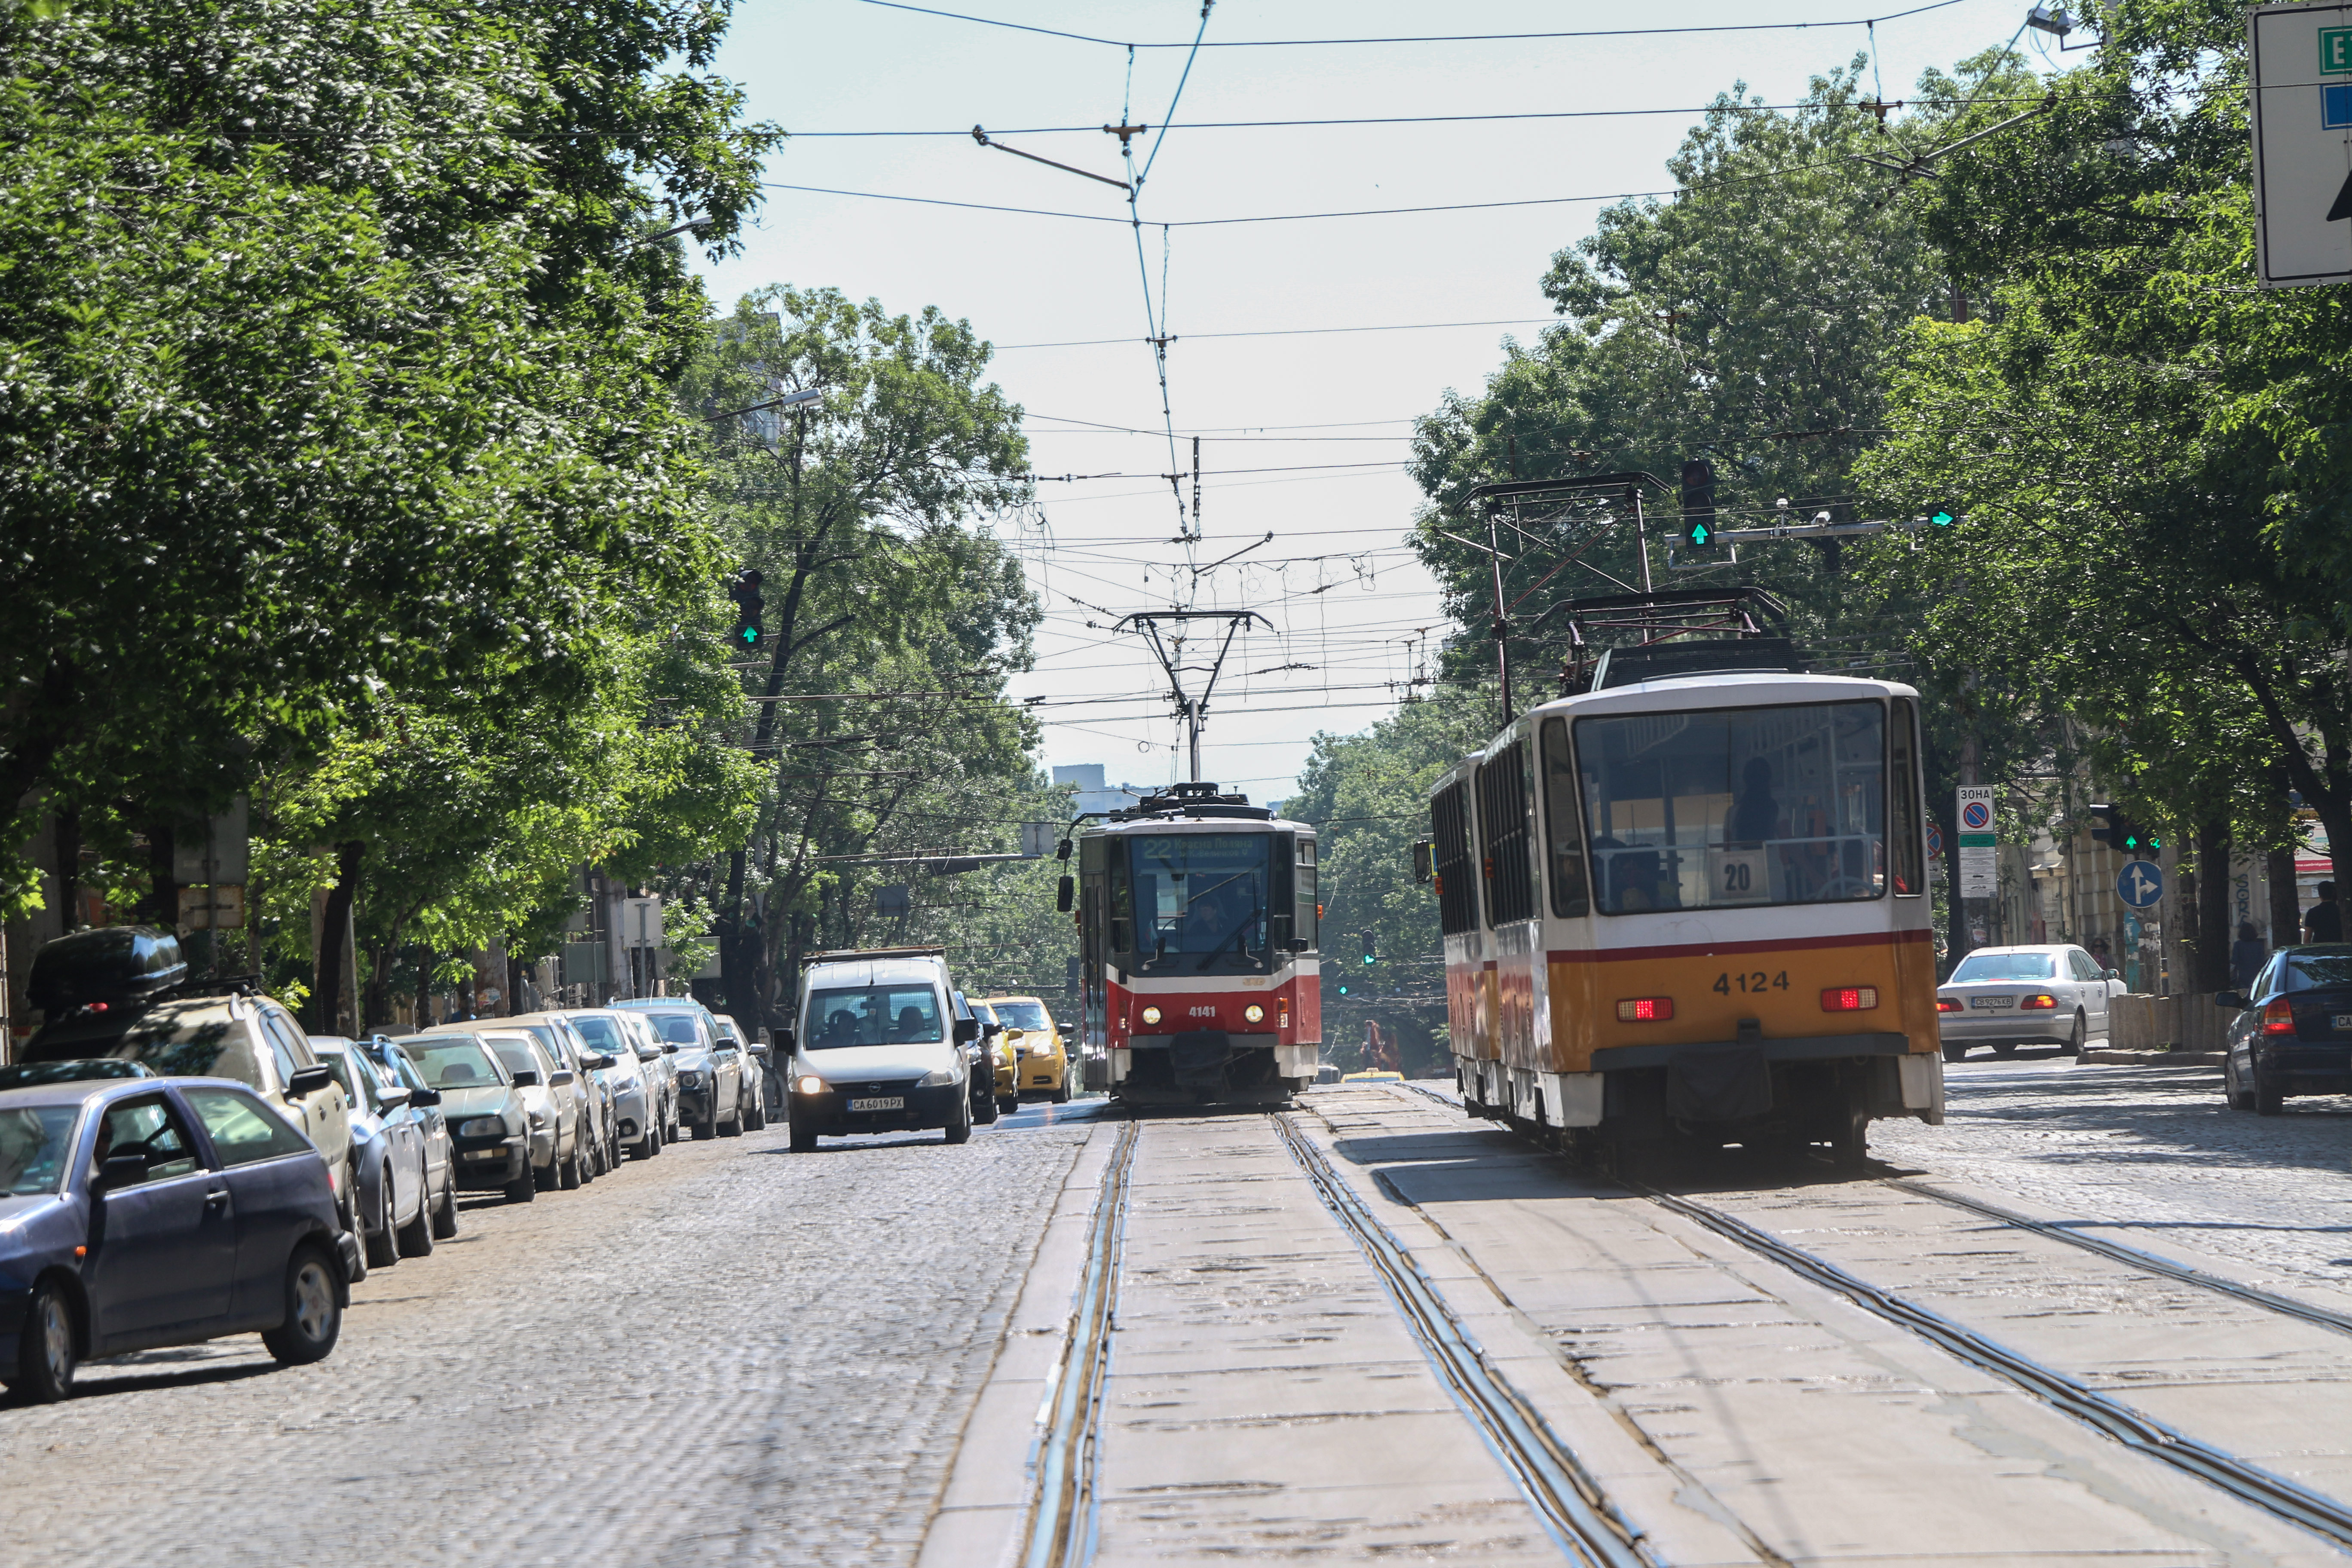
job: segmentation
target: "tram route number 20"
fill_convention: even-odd
[[[1742,993],[1759,993],[1769,990],[1789,990],[1790,984],[1787,971],[1769,975],[1759,971],[1742,973],[1727,972],[1718,975],[1711,989],[1717,994],[1729,994],[1736,990]]]

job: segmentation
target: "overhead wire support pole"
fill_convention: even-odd
[[[1145,631],[1170,682],[1171,698],[1188,729],[1191,782],[1201,783],[1200,736],[1204,724],[1207,705],[1234,637],[1245,623],[1255,621],[1273,633],[1276,629],[1262,616],[1249,610],[1196,610],[1175,608],[1166,610],[1137,612],[1119,618],[1113,630],[1137,626]],[[1188,697],[1183,689],[1180,658],[1171,655],[1160,631],[1160,621],[1226,620],[1226,637],[1198,699]]]
[[[1489,540],[1488,551],[1494,595],[1492,633],[1496,655],[1502,725],[1507,728],[1513,718],[1511,679],[1507,653],[1508,618],[1502,572],[1503,558],[1499,550],[1498,529],[1499,501],[1489,500],[1487,510]]]
[[[992,139],[981,125],[975,124],[970,133],[981,146],[987,147],[1118,188],[1125,193],[1131,189],[1125,181],[1101,175],[1017,149]]]

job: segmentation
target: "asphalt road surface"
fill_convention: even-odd
[[[1948,1124],[1880,1123],[1862,1177],[1724,1153],[1669,1169],[1642,1191],[1598,1181],[1444,1102],[1450,1086],[1327,1086],[1286,1113],[1108,1116],[1097,1103],[1025,1110],[951,1149],[933,1136],[845,1141],[794,1157],[778,1131],[690,1145],[524,1207],[471,1204],[460,1239],[362,1282],[336,1355],[317,1368],[277,1370],[252,1337],[91,1366],[63,1406],[0,1405],[0,1479],[12,1556],[25,1562],[1010,1563],[1042,1542],[1057,1562],[2305,1563],[2352,1559],[2352,1100],[2294,1101],[2275,1120],[2222,1109],[2215,1075],[2020,1058],[1953,1067]]]

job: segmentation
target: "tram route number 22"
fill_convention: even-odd
[[[1769,990],[1789,990],[1790,984],[1786,970],[1770,975],[1761,971],[1744,973],[1727,973],[1719,974],[1711,989],[1717,994],[1729,994],[1735,990],[1743,993],[1759,993]]]

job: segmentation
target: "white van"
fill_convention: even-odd
[[[952,988],[942,949],[902,948],[826,952],[816,955],[804,967],[794,1026],[780,1041],[786,1062],[791,1148],[799,1152],[814,1149],[818,1137],[940,1128],[950,1144],[966,1142],[973,1127],[966,1042],[977,1034],[977,1020],[957,1018],[950,999]]]

